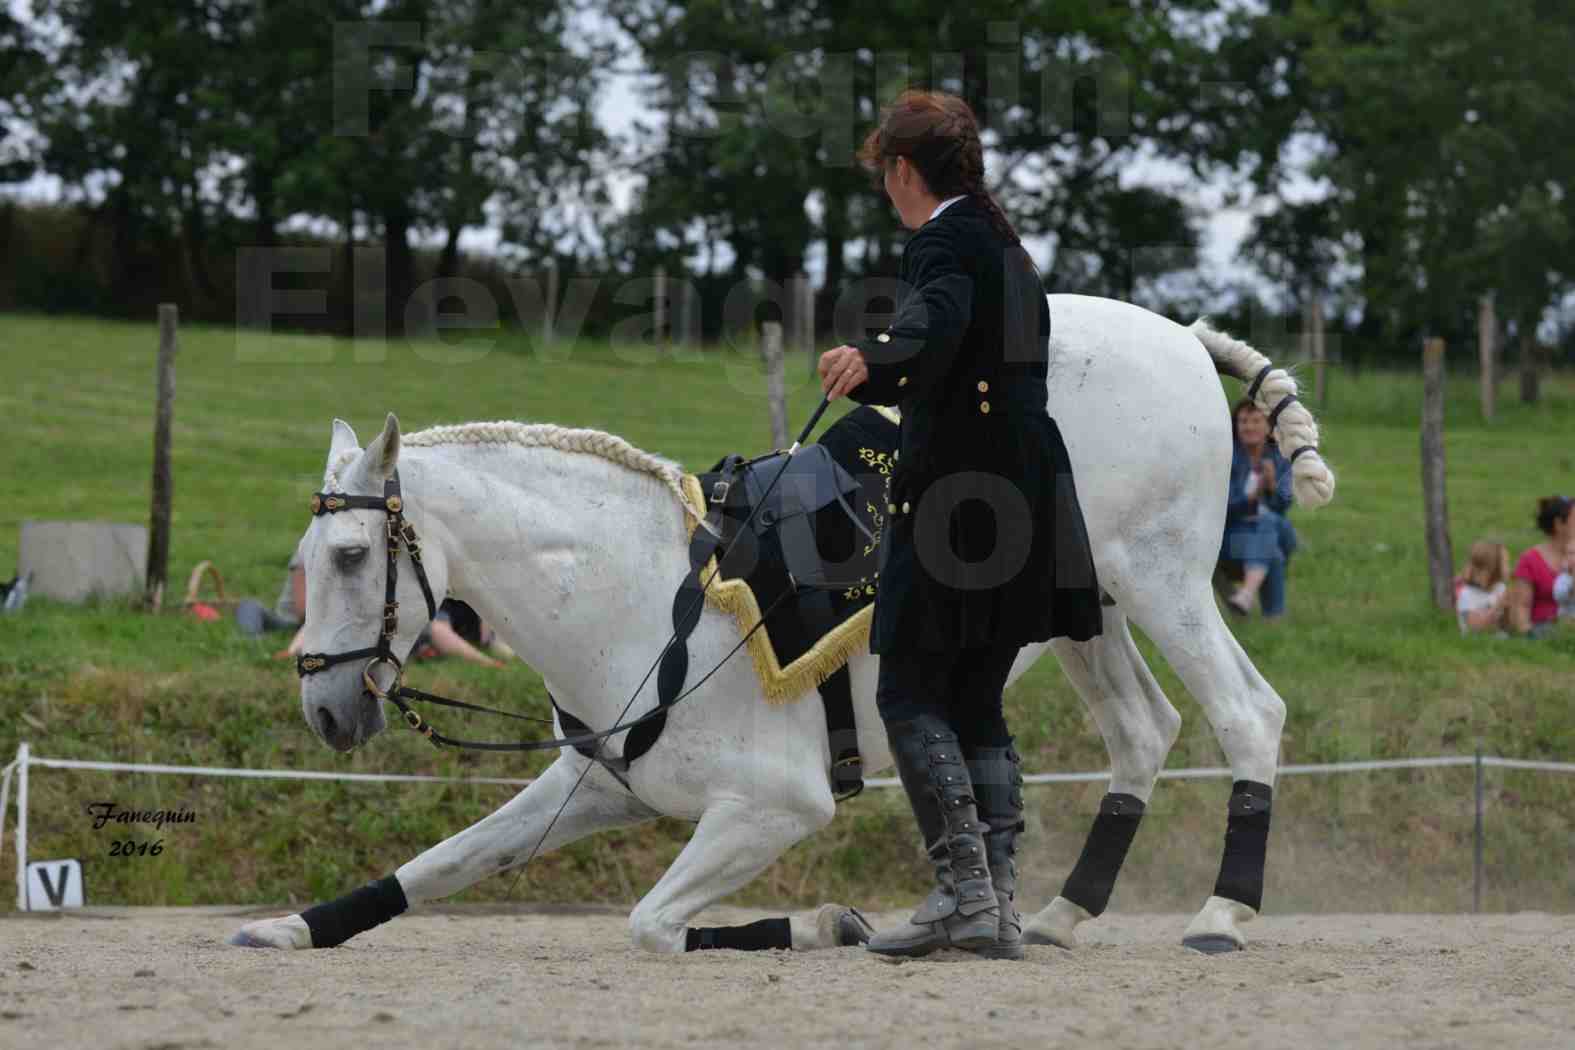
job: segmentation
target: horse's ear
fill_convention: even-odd
[[[396,467],[400,450],[400,430],[397,418],[393,413],[389,413],[382,432],[366,448],[362,462],[370,480],[385,481],[392,476]]]
[[[324,479],[326,484],[330,477],[334,473],[335,467],[347,453],[358,451],[360,447],[356,434],[348,423],[336,417],[333,421],[331,442],[325,466]]]

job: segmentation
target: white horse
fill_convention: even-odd
[[[1269,411],[1295,390],[1294,380],[1253,349],[1198,322],[1189,328],[1118,300],[1051,295],[1054,322],[1047,403],[1068,444],[1101,584],[1110,597],[1101,637],[1026,647],[1013,667],[1013,679],[1051,647],[1094,717],[1112,757],[1111,791],[1147,802],[1181,722],[1141,658],[1127,627],[1129,617],[1145,630],[1204,709],[1237,780],[1273,786],[1285,706],[1226,629],[1210,586],[1223,529],[1232,441],[1230,413],[1216,373],[1259,382],[1255,399]],[[363,452],[348,424],[335,420],[323,490],[379,497],[397,465],[406,517],[418,532],[432,589],[468,602],[543,679],[561,708],[595,730],[612,726],[667,639],[675,587],[689,569],[679,467],[603,432],[510,422],[438,427],[403,437],[394,415]],[[667,815],[698,822],[687,847],[630,914],[634,944],[659,953],[683,951],[690,918],[751,880],[789,847],[828,823],[834,814],[825,718],[818,698],[768,704],[750,660],[739,656],[672,712],[659,742],[627,771],[628,786],[568,747],[540,777],[495,813],[401,865],[394,874],[410,908],[436,900],[590,833]],[[385,580],[381,512],[354,510],[315,518],[305,536],[307,652],[339,652],[367,646],[379,633]],[[363,691],[361,660],[302,678],[301,701],[306,722],[335,750],[350,750],[385,728],[384,711]],[[875,702],[877,658],[865,652],[849,662],[861,752],[871,772],[891,764]],[[1215,895],[1186,929],[1186,942],[1207,948],[1239,947],[1256,905]],[[735,619],[707,605],[690,640],[691,684],[738,643]],[[1027,923],[1028,940],[1074,946],[1076,925],[1099,911],[1062,896]],[[313,948],[308,922],[294,915],[247,924],[232,941],[253,946]],[[400,556],[397,653],[409,652],[422,625],[424,603],[407,556]],[[1295,496],[1306,506],[1325,503],[1334,479],[1314,450],[1294,462]],[[1286,451],[1317,444],[1317,427],[1305,407],[1289,402],[1277,424]],[[841,943],[824,909],[813,919],[791,921],[793,948]],[[647,686],[629,716],[654,707],[654,686]],[[1101,875],[1113,882],[1119,857]]]

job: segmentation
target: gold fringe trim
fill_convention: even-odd
[[[765,628],[750,636],[746,645],[767,699],[774,704],[784,704],[797,699],[821,684],[850,660],[858,652],[867,650],[874,609],[872,602],[819,639],[813,647],[785,667],[781,665]],[[707,603],[732,615],[742,633],[747,633],[762,619],[762,613],[752,591],[744,580],[724,580],[717,577],[706,590]],[[688,516],[687,534],[691,537],[707,507],[699,478],[687,473],[681,483],[686,498],[697,514]],[[714,554],[699,577],[703,581],[717,570]]]

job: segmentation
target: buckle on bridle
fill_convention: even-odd
[[[710,502],[714,504],[720,504],[724,502],[731,486],[731,482],[727,480],[718,480],[713,486]]]

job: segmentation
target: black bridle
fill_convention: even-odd
[[[425,571],[415,530],[404,517],[397,469],[386,481],[383,498],[322,492],[312,494],[311,511],[314,517],[352,509],[368,509],[386,512],[387,562],[385,599],[381,630],[375,646],[338,653],[304,653],[297,657],[297,673],[302,678],[344,662],[371,657],[362,673],[364,692],[375,700],[389,700],[399,708],[407,725],[438,746],[509,752],[548,750],[596,745],[593,761],[598,760],[604,739],[667,716],[675,705],[698,690],[766,624],[770,615],[793,591],[780,594],[718,664],[672,700],[632,719],[624,720],[645,685],[680,637],[680,624],[697,621],[708,588],[732,553],[734,544],[728,541],[717,556],[715,569],[703,580],[679,590],[673,606],[674,632],[610,728],[568,737],[521,743],[499,743],[456,740],[439,734],[406,702],[406,698],[551,725],[552,720],[514,714],[410,689],[402,683],[403,665],[391,647],[398,628],[397,565],[401,542],[407,549],[426,602],[429,622],[436,617],[437,605]],[[746,531],[785,472],[792,455],[802,445],[829,405],[829,396],[824,397],[736,535]],[[387,689],[380,688],[370,672],[381,662],[394,668],[394,678]],[[680,690],[687,671],[687,651],[673,664]]]
[[[438,733],[406,700],[416,700],[549,725],[553,720],[498,710],[413,689],[402,682],[403,664],[391,647],[398,628],[397,580],[399,551],[402,543],[408,553],[426,602],[429,622],[436,616],[437,604],[422,561],[419,543],[413,526],[405,519],[397,471],[385,482],[384,496],[380,497],[319,492],[312,495],[311,510],[314,517],[357,508],[386,512],[386,588],[381,630],[376,645],[337,653],[303,653],[297,657],[297,673],[302,678],[342,663],[369,657],[361,675],[365,695],[375,700],[388,700],[398,707],[406,724],[438,747],[451,746],[466,749],[515,752],[556,750],[568,746],[580,748],[599,744],[609,737],[666,716],[672,705],[660,707],[623,722],[634,696],[616,724],[609,729],[547,740],[513,743],[459,740]],[[765,624],[767,617],[789,594],[781,595],[722,660],[723,664]],[[394,669],[394,679],[386,689],[378,685],[371,671],[384,662]],[[721,667],[720,663],[672,702],[676,703],[697,690]],[[702,598],[710,582],[709,577],[696,595],[679,596]],[[670,639],[662,654],[673,645]],[[687,618],[697,608],[684,613]]]
[[[419,543],[413,526],[405,519],[397,470],[385,483],[384,496],[379,497],[320,492],[312,495],[311,510],[314,518],[356,508],[386,512],[386,579],[385,600],[378,642],[373,646],[336,653],[304,653],[297,657],[297,673],[302,678],[342,663],[369,658],[361,673],[365,693],[375,700],[389,700],[399,708],[406,724],[439,747],[446,745],[489,750],[531,750],[534,745],[512,745],[454,740],[436,732],[406,701],[414,699],[552,725],[552,721],[500,711],[412,689],[402,683],[403,665],[391,646],[398,629],[398,560],[401,544],[408,553],[426,603],[429,622],[436,617],[438,606],[423,564]],[[394,679],[386,689],[379,686],[372,673],[380,663],[393,667]]]
[[[401,543],[407,549],[426,603],[429,621],[437,615],[437,604],[421,558],[419,543],[414,528],[404,517],[398,475],[396,470],[386,481],[382,497],[320,492],[312,495],[311,510],[314,517],[355,509],[377,510],[386,513],[386,578],[385,599],[378,642],[373,646],[336,653],[302,653],[297,658],[297,673],[302,678],[340,664],[370,657],[361,674],[367,694],[375,698],[392,700],[401,707],[408,724],[419,730],[424,728],[420,715],[401,702],[403,664],[391,646],[398,629],[398,560]],[[371,671],[385,662],[394,669],[394,680],[386,691],[379,687]]]

